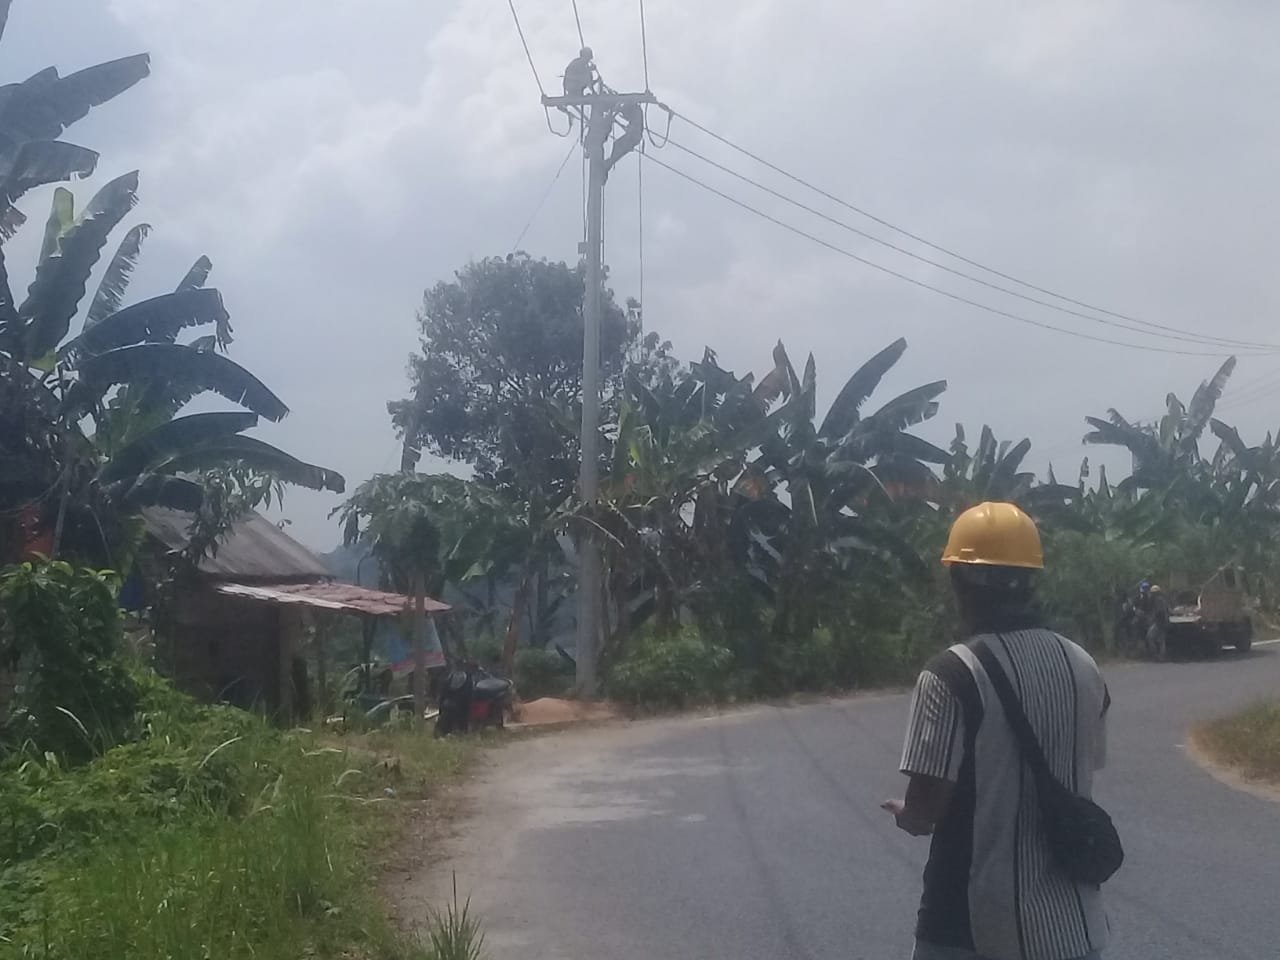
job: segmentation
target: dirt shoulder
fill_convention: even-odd
[[[1280,802],[1280,699],[1257,703],[1238,712],[1200,726],[1193,731],[1188,743],[1188,754],[1212,775],[1228,786],[1274,802]]]

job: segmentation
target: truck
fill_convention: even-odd
[[[1216,657],[1226,647],[1232,647],[1240,653],[1246,653],[1252,648],[1253,626],[1249,612],[1244,571],[1238,567],[1227,565],[1219,569],[1197,589],[1177,585],[1177,579],[1171,581],[1172,601],[1166,627],[1165,645],[1169,648],[1197,652]]]

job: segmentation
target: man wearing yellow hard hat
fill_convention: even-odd
[[[949,571],[966,640],[933,658],[919,676],[912,700],[901,769],[910,778],[905,798],[884,803],[904,832],[933,836],[916,931],[915,960],[1099,960],[1108,928],[1098,885],[1118,867],[1122,852],[1109,819],[1090,799],[1094,774],[1105,763],[1105,720],[1110,698],[1096,663],[1081,647],[1044,627],[1034,599],[1035,584],[1045,564],[1036,523],[1013,503],[987,502],[966,511],[954,522],[942,559]]]

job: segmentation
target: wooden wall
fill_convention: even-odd
[[[166,634],[170,650],[169,669],[177,687],[206,702],[227,702],[246,709],[258,709],[273,714],[288,706],[288,696],[282,704],[282,663],[288,662],[280,641],[288,620],[298,617],[296,612],[284,611],[273,605],[220,595],[200,585],[180,588],[167,621]]]

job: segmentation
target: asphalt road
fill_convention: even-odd
[[[422,903],[444,891],[452,874],[485,923],[493,960],[694,960],[707,959],[888,960],[907,957],[927,844],[898,833],[877,804],[903,789],[896,767],[907,702],[904,695],[883,695],[786,708],[757,708],[729,714],[613,726],[526,740],[502,749],[471,787],[474,815],[450,842],[450,857],[405,892]],[[1226,656],[1219,662],[1120,666],[1107,671],[1114,699],[1110,767],[1102,774],[1098,798],[1114,815],[1128,849],[1127,866],[1108,887],[1113,939],[1107,960],[1276,960],[1280,955],[1280,804],[1224,784],[1196,765],[1183,746],[1188,727],[1262,695],[1280,693],[1280,646],[1270,645],[1246,657]]]

